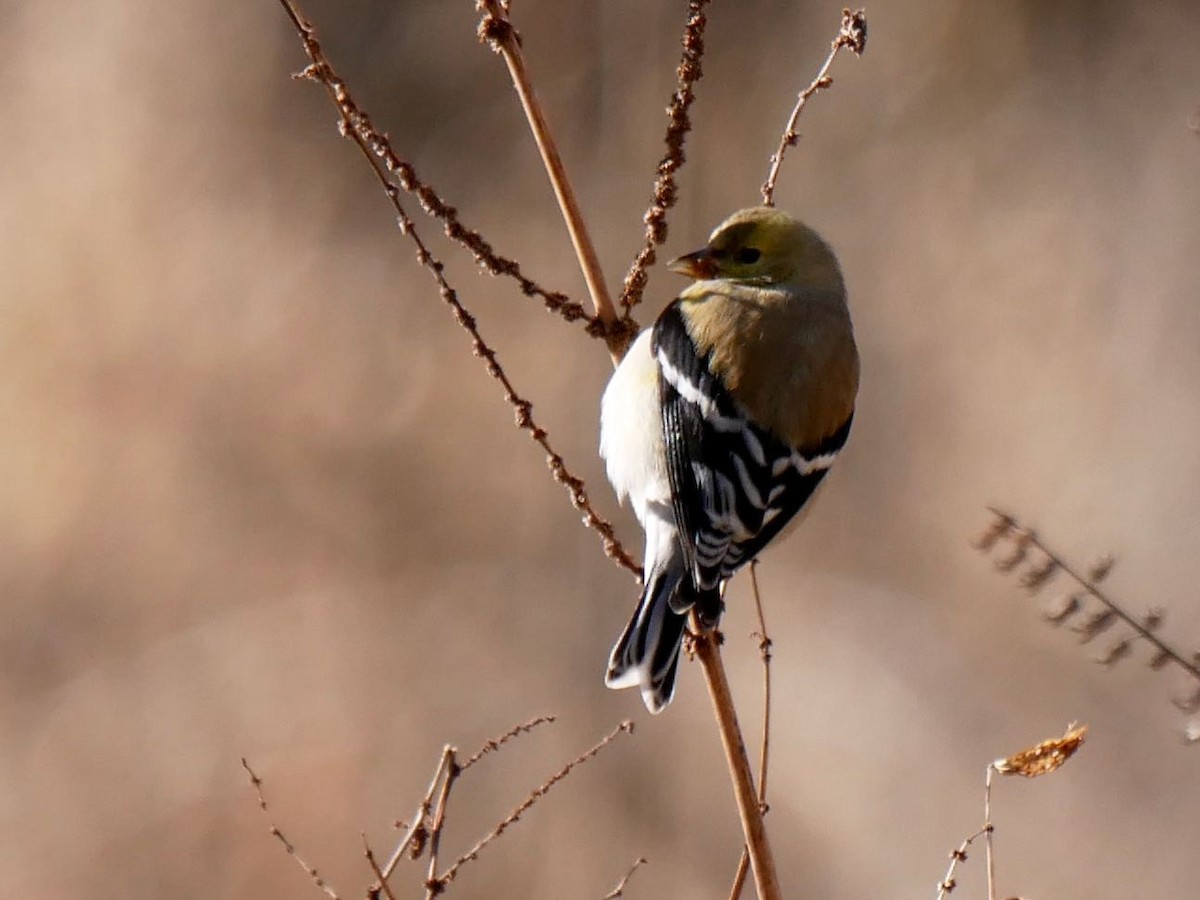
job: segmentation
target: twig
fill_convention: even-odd
[[[269,825],[269,831],[282,845],[286,851],[306,873],[315,885],[333,900],[340,900],[339,896],[323,878],[315,867],[311,866],[302,859],[293,845],[276,825],[272,819],[262,789],[262,781],[252,769],[247,760],[243,757],[240,762],[248,774],[252,785],[255,791],[260,808]]]
[[[538,726],[544,724],[553,724],[556,720],[556,716],[551,715],[537,717],[515,726],[500,736],[487,740],[481,748],[467,760],[460,765],[460,774],[470,768],[486,755],[499,750],[502,746],[517,736],[528,733]]]
[[[988,899],[995,900],[995,863],[993,842],[994,826],[991,819],[991,794],[994,775],[1018,775],[1029,778],[1039,777],[1057,770],[1083,745],[1088,727],[1072,723],[1063,736],[1050,739],[1005,758],[994,760],[985,769],[984,823],[980,830],[965,839],[951,854],[951,862],[945,875],[938,885],[937,900],[944,900],[958,886],[954,876],[958,865],[967,860],[966,849],[981,836],[985,837]]]
[[[993,775],[996,771],[995,766],[990,764],[986,769],[985,782],[984,824],[986,856],[988,900],[995,900],[995,881],[994,828],[991,819],[991,794]]]
[[[326,61],[311,25],[305,21],[292,0],[280,0],[300,35],[312,63],[302,75],[325,86],[337,104],[342,118],[342,132],[352,139],[370,164],[396,213],[399,228],[414,244],[418,261],[433,277],[443,300],[451,309],[456,320],[471,337],[474,355],[481,359],[491,377],[501,385],[506,401],[514,408],[516,425],[529,433],[531,439],[545,451],[547,465],[556,481],[565,487],[575,508],[582,511],[584,524],[599,534],[606,556],[640,577],[641,569],[620,543],[611,524],[595,511],[587,494],[584,482],[567,469],[565,462],[549,443],[548,434],[532,417],[532,403],[518,395],[499,362],[495,351],[484,341],[473,317],[465,308],[445,278],[443,264],[432,255],[402,205],[398,188],[389,179],[385,163],[380,160],[360,125],[364,118],[345,85],[335,74]]]
[[[1111,558],[1107,558],[1102,564],[1086,575],[1073,567],[1044,543],[1032,530],[1020,528],[1012,516],[990,505],[987,510],[1000,521],[1008,521],[1017,536],[1014,541],[1035,548],[1055,563],[1057,567],[1106,608],[1106,612],[1126,623],[1138,636],[1152,645],[1160,655],[1168,659],[1200,682],[1200,665],[1167,644],[1154,633],[1154,629],[1161,623],[1162,611],[1157,609],[1148,620],[1152,627],[1130,614],[1098,587],[1098,583],[1111,568]]]
[[[758,638],[760,655],[763,665],[763,716],[762,739],[759,758],[758,801],[763,814],[769,810],[766,801],[769,749],[771,701],[771,686],[770,665],[773,643],[768,635],[757,578],[758,559],[752,559],[749,571],[756,612],[760,630],[750,636]],[[736,900],[740,897],[750,862],[748,849],[744,845],[730,893],[730,900]]]
[[[454,758],[454,752],[451,748],[451,761],[433,807],[433,820],[430,831],[429,848],[429,857],[426,881],[426,900],[431,900],[445,889],[437,874],[441,837],[445,822],[446,810],[451,789],[461,771]]]
[[[624,896],[624,890],[633,875],[639,867],[648,863],[646,858],[638,857],[626,873],[612,890],[601,899],[604,900],[615,900],[620,897]]]
[[[809,98],[821,90],[829,88],[833,83],[828,73],[833,61],[843,47],[849,48],[855,55],[861,55],[865,48],[867,30],[864,10],[860,9],[852,12],[849,8],[843,10],[839,32],[833,41],[828,55],[813,81],[799,95],[781,137],[779,147],[770,160],[770,169],[766,180],[762,186],[761,192],[764,205],[773,207],[775,187],[786,150],[798,142],[799,136],[795,129],[800,115]]]
[[[589,334],[603,338],[608,330],[603,322],[587,313],[583,306],[560,292],[548,290],[526,276],[517,262],[496,252],[480,233],[462,224],[454,207],[446,203],[438,191],[419,177],[414,166],[395,152],[388,135],[377,130],[366,112],[354,102],[347,86],[323,50],[312,27],[300,13],[294,2],[284,0],[283,5],[302,39],[315,71],[303,73],[305,77],[326,83],[331,89],[330,94],[342,115],[342,134],[351,138],[350,130],[370,147],[371,152],[381,161],[399,186],[416,199],[424,212],[442,222],[444,234],[470,252],[478,264],[494,276],[506,276],[516,281],[523,295],[540,298],[547,309],[560,315],[568,322],[583,321]]]
[[[623,721],[612,731],[589,749],[573,760],[538,786],[516,807],[511,811],[486,835],[477,842],[474,846],[455,861],[438,880],[442,888],[454,880],[462,866],[467,862],[477,859],[481,851],[494,840],[502,835],[507,828],[519,820],[521,816],[554,786],[568,776],[570,772],[596,755],[623,733],[632,733],[634,728],[632,721]]]
[[[572,187],[528,75],[517,31],[509,19],[507,5],[495,0],[478,0],[477,8],[482,14],[478,29],[479,38],[504,58],[556,196],[592,300],[596,316],[608,329],[605,340],[615,364],[620,360],[637,329],[636,324],[619,320],[609,294],[594,246],[589,236]]]
[[[443,750],[437,767],[412,822],[399,842],[382,870],[382,880],[390,877],[401,857],[408,852],[413,859],[417,858],[423,850],[429,836],[428,823],[433,804],[434,796],[440,785],[448,776],[455,763],[455,748],[447,744]]]
[[[984,534],[972,543],[983,553],[999,552],[1001,541],[1011,542],[1008,553],[995,561],[996,568],[1003,572],[1011,572],[1027,562],[1031,554],[1040,554],[1044,561],[1029,563],[1019,581],[1031,594],[1036,592],[1061,572],[1078,585],[1081,590],[1073,590],[1053,609],[1044,612],[1042,616],[1056,626],[1084,611],[1086,598],[1090,596],[1101,607],[1089,610],[1084,618],[1071,627],[1081,643],[1088,643],[1121,621],[1133,632],[1113,642],[1106,651],[1092,658],[1099,664],[1111,667],[1130,654],[1136,641],[1143,640],[1154,649],[1148,666],[1157,671],[1172,663],[1191,678],[1195,685],[1190,696],[1172,698],[1172,702],[1188,715],[1200,711],[1200,653],[1187,655],[1164,641],[1156,633],[1163,623],[1166,614],[1161,608],[1153,607],[1140,617],[1130,613],[1099,586],[1112,570],[1115,560],[1111,555],[1104,556],[1085,571],[1077,569],[1049,547],[1032,529],[1020,525],[1014,516],[1000,509],[988,506],[993,519]],[[1185,723],[1182,735],[1185,742],[1195,743],[1191,735],[1200,729],[1200,719]]]
[[[967,857],[966,851],[971,844],[982,835],[986,834],[990,835],[992,828],[990,824],[985,826],[974,834],[968,837],[950,854],[951,862],[944,877],[938,885],[937,900],[944,900],[954,890],[957,885],[954,875],[959,864],[966,861]]]
[[[364,848],[364,855],[376,879],[376,883],[368,891],[368,900],[377,900],[381,891],[388,900],[396,900],[387,879],[383,874],[372,850],[367,841],[365,832],[362,836]]]
[[[647,270],[657,260],[656,248],[666,241],[668,230],[666,220],[667,210],[675,205],[678,192],[674,177],[686,160],[683,144],[691,128],[689,110],[695,98],[694,86],[702,76],[701,60],[705,49],[703,37],[707,21],[703,11],[710,0],[690,0],[682,41],[683,53],[677,69],[678,86],[667,107],[668,125],[665,138],[666,154],[658,165],[652,200],[642,219],[646,226],[644,245],[627,272],[619,301],[625,318],[629,317],[634,306],[640,302],[648,279]]]
[[[781,895],[775,866],[756,793],[743,738],[737,722],[736,711],[721,659],[719,647],[720,637],[716,630],[703,630],[694,612],[691,617],[694,651],[704,671],[731,777],[745,841],[749,854],[759,900],[780,900]]]

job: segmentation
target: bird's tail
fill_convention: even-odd
[[[672,611],[670,601],[685,574],[680,566],[668,566],[653,572],[645,587],[632,617],[614,646],[610,657],[605,682],[608,687],[617,689],[639,686],[647,710],[656,714],[666,707],[673,697],[679,656],[686,615]]]
[[[680,551],[652,570],[632,617],[614,647],[610,656],[605,682],[613,690],[639,686],[645,706],[653,715],[661,712],[673,698],[681,645],[689,610],[698,603],[706,609],[715,601],[719,605],[719,597],[715,591],[698,595],[695,591]]]

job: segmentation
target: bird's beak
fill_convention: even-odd
[[[705,247],[700,250],[679,257],[669,262],[666,266],[670,271],[697,279],[709,279],[715,276],[717,272],[717,266],[709,248]]]

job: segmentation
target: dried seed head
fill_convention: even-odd
[[[1105,554],[1096,560],[1089,569],[1087,575],[1089,581],[1094,584],[1098,584],[1104,580],[1110,573],[1115,563],[1115,557],[1111,554]]]
[[[835,47],[846,46],[857,55],[861,55],[865,49],[865,45],[867,37],[867,25],[864,8],[853,11],[844,7],[842,15],[842,21],[839,33],[834,43]]]
[[[1016,521],[1010,516],[992,508],[993,519],[986,529],[972,541],[972,545],[977,549],[985,553],[989,552],[1001,538],[1006,537],[1012,530]]]
[[[1003,759],[998,759],[992,763],[992,768],[1001,775],[1019,775],[1030,778],[1037,777],[1054,771],[1060,767],[1075,753],[1085,740],[1087,726],[1072,723],[1062,737],[1051,739]]]
[[[1082,595],[1077,593],[1062,596],[1042,614],[1045,619],[1055,625],[1060,625],[1070,617],[1079,611],[1082,605]]]
[[[1028,589],[1031,593],[1035,593],[1053,577],[1059,568],[1059,563],[1053,558],[1048,556],[1040,565],[1033,565],[1021,575],[1019,581],[1022,587]]]

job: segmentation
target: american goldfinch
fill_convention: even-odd
[[[649,711],[658,714],[672,699],[686,617],[694,607],[706,628],[715,625],[722,611],[722,584],[777,536],[807,502],[848,438],[858,385],[859,363],[842,275],[833,252],[813,229],[771,207],[756,207],[734,213],[714,230],[704,248],[669,263],[669,269],[695,279],[634,342],[612,377],[602,397],[600,451],[619,500],[628,499],[645,532],[644,589],[631,620],[612,650],[605,683],[615,689],[637,686]]]

